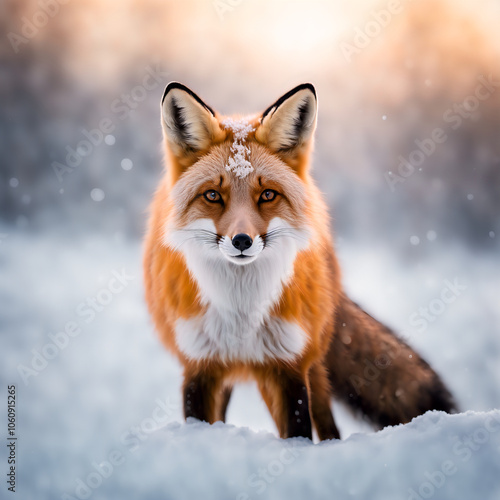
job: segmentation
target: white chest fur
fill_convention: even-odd
[[[287,322],[277,318],[269,318],[260,325],[252,325],[244,322],[243,318],[229,315],[225,316],[212,309],[203,316],[187,320],[179,319],[176,324],[176,341],[181,351],[189,357],[196,360],[215,358],[225,361],[240,361],[263,362],[267,360],[278,359],[291,361],[303,350],[305,343],[305,332],[295,323]]]
[[[262,362],[268,359],[292,360],[302,352],[306,343],[306,334],[297,323],[291,323],[270,315],[270,311],[279,299],[284,286],[292,276],[295,257],[301,246],[294,237],[283,238],[283,242],[268,251],[264,250],[254,263],[243,266],[233,265],[220,255],[220,250],[206,250],[190,238],[183,242],[174,234],[167,239],[167,244],[175,243],[176,248],[184,254],[189,270],[199,286],[202,303],[206,306],[206,314],[188,319],[178,319],[175,326],[176,341],[179,348],[184,354],[193,359],[217,358],[228,361],[235,360]],[[206,221],[203,228],[207,229],[210,222]]]

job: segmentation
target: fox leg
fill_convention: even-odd
[[[299,437],[306,437],[312,440],[312,427],[309,406],[309,398],[307,384],[305,378],[298,374],[281,370],[277,370],[267,375],[265,380],[259,382],[259,388],[264,399],[276,424],[281,438]]]
[[[284,437],[287,431],[285,423],[285,419],[281,413],[281,406],[278,405],[275,398],[275,390],[272,390],[268,381],[264,382],[258,382],[258,386],[263,399],[275,423],[278,430],[280,437]]]
[[[335,423],[330,404],[331,402],[331,391],[329,383],[327,370],[323,364],[317,363],[311,367],[309,374],[311,409],[313,423],[320,440],[333,439],[340,439],[340,435]]]
[[[227,409],[231,396],[232,392],[232,386],[227,386],[223,388],[218,407],[217,416],[216,420],[221,420],[219,421],[225,422]]]
[[[220,390],[222,381],[221,377],[199,371],[192,373],[186,373],[184,378],[183,391],[184,413],[185,418],[193,417],[201,421],[212,423],[216,421],[219,414],[217,410],[221,405],[222,394]]]
[[[291,377],[284,377],[282,393],[283,403],[285,407],[286,420],[287,424],[287,437],[306,437],[312,440],[312,427],[309,408],[309,398],[308,391],[305,380],[299,378]]]

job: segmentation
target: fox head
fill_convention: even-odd
[[[254,116],[231,118],[221,116],[184,85],[174,82],[166,87],[161,104],[162,121],[167,159],[167,194],[165,202],[168,206],[165,224],[164,242],[169,247],[183,252],[189,262],[222,263],[226,266],[251,266],[255,262],[292,262],[297,252],[307,247],[313,231],[311,226],[317,193],[309,179],[308,166],[317,114],[317,101],[315,89],[311,84],[299,85],[284,95],[262,113]]]

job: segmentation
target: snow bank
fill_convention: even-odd
[[[123,452],[122,462],[93,494],[93,498],[192,499],[216,500],[283,499],[345,499],[372,500],[436,498],[442,500],[472,499],[491,500],[500,498],[500,410],[484,413],[469,412],[450,416],[440,412],[429,412],[406,425],[389,428],[374,434],[354,434],[346,440],[312,444],[304,439],[281,440],[268,432],[257,432],[220,423],[210,425],[194,421],[187,424],[172,423],[153,434],[139,446]]]

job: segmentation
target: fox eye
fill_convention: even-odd
[[[213,203],[221,202],[221,197],[220,193],[214,190],[208,190],[202,194],[207,201]]]
[[[259,202],[269,202],[275,199],[277,195],[277,192],[273,190],[269,189],[268,189],[264,191],[263,191],[260,197]]]

